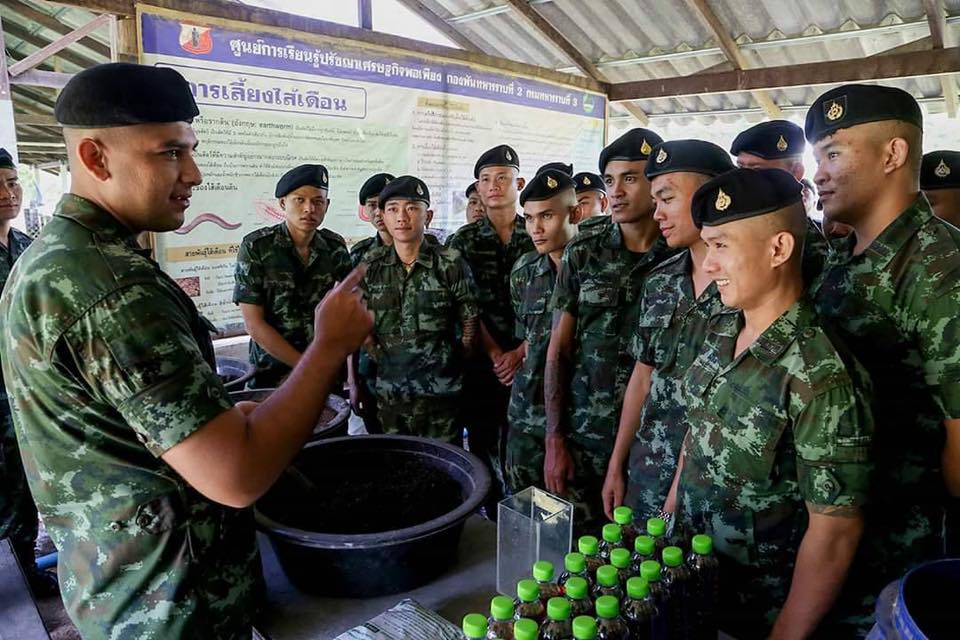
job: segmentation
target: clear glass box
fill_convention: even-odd
[[[546,559],[554,564],[557,579],[563,571],[565,555],[570,552],[573,533],[573,504],[540,489],[530,487],[501,501],[498,506],[497,590],[500,594],[512,597],[516,596],[516,585],[519,580],[531,577],[533,563]]]

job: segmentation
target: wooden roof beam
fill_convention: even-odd
[[[20,0],[4,0],[5,4],[14,12],[29,19],[42,26],[61,35],[66,35],[72,32],[74,28],[62,22],[55,17],[36,9]],[[109,47],[88,36],[80,39],[76,43],[104,57],[110,57]]]
[[[8,36],[12,36],[26,42],[35,47],[40,51],[31,54],[16,64],[20,64],[32,58],[50,44],[42,38],[15,24],[8,21],[4,24],[4,28]],[[63,49],[55,52],[53,56],[58,57],[82,68],[88,68],[99,64],[94,59],[67,49]],[[15,65],[11,65],[9,69],[11,73]],[[37,66],[33,64],[30,66]]]
[[[419,0],[398,0],[398,2],[419,16],[449,39],[467,51],[478,52],[482,52],[480,48],[469,39],[466,35],[461,32]]]
[[[941,0],[923,0],[923,4],[929,26],[934,49],[943,49],[954,45],[952,35],[946,25],[946,14]],[[958,111],[958,86],[955,78],[951,75],[945,75],[940,78],[941,87],[944,96],[946,111],[949,118],[956,118]]]

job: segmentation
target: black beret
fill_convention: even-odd
[[[519,172],[519,158],[515,150],[507,145],[499,145],[488,150],[481,155],[477,161],[474,168],[474,177],[479,179],[479,174],[482,169],[492,166],[502,166],[515,167]]]
[[[0,168],[9,169],[16,169],[16,166],[10,153],[4,148],[0,148]]]
[[[364,205],[367,199],[376,196],[381,192],[385,185],[396,178],[392,174],[386,173],[379,173],[372,176],[365,181],[361,187],[358,195],[360,204]]]
[[[626,132],[602,150],[599,161],[599,170],[602,175],[606,166],[610,161],[640,161],[647,160],[654,146],[663,141],[661,137],[654,132],[644,128],[635,128]]]
[[[922,190],[930,190],[952,188],[960,188],[960,151],[941,150],[928,153],[923,156],[920,175],[920,185]]]
[[[787,120],[773,120],[757,124],[739,133],[733,141],[730,152],[734,156],[744,152],[766,159],[781,159],[801,155],[805,147],[804,132],[801,127]]]
[[[733,169],[734,167],[729,155],[724,149],[710,142],[692,139],[666,141],[656,145],[652,151],[644,172],[648,180],[660,175],[681,172],[688,172],[704,174],[712,177]]]
[[[586,172],[580,172],[573,176],[576,192],[579,193],[590,191],[596,191],[606,193],[606,186],[601,176],[597,174]]]
[[[313,186],[325,190],[329,189],[328,174],[326,169],[323,165],[305,164],[294,168],[285,173],[279,180],[276,186],[275,193],[275,197],[280,198],[285,196],[294,190],[302,186]]]
[[[199,113],[188,83],[182,75],[174,69],[127,63],[108,63],[89,68],[74,75],[60,93],[55,106],[55,117],[62,126],[101,128],[151,123],[191,122]]]
[[[379,208],[384,209],[386,203],[391,199],[402,199],[422,202],[429,206],[430,202],[430,196],[429,191],[425,183],[417,177],[409,175],[404,175],[390,181],[383,189],[380,193],[379,200]]]
[[[573,189],[575,185],[571,176],[562,170],[554,169],[547,169],[538,173],[526,184],[519,197],[521,207],[528,201],[539,201],[548,199],[567,189]]]
[[[907,92],[894,87],[874,85],[860,85],[852,84],[835,88],[825,93],[814,101],[807,113],[805,123],[806,140],[812,144],[837,130],[871,122],[894,120],[900,120],[914,125],[922,129],[922,113],[916,100]]]
[[[477,187],[478,183],[475,181],[468,186],[465,191],[465,197],[469,199],[472,193],[477,193]]]
[[[548,169],[555,169],[567,174],[569,176],[573,176],[573,165],[560,162],[551,162],[543,165],[537,169],[536,173],[538,174]]]
[[[772,169],[735,169],[715,177],[700,187],[693,196],[691,208],[692,218],[697,227],[721,225],[730,222],[773,212],[802,202],[801,185],[788,171]]]

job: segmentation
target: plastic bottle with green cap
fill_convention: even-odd
[[[669,590],[671,598],[666,610],[667,625],[674,637],[686,637],[689,606],[689,587],[691,583],[691,573],[689,567],[685,565],[683,553],[679,547],[669,546],[663,550],[663,580],[665,587]]]
[[[625,590],[625,586],[628,579],[634,575],[631,571],[631,554],[627,549],[621,548],[611,550],[610,564],[616,568],[618,572],[618,578],[622,589]]]
[[[660,611],[665,612],[670,600],[670,593],[662,581],[662,569],[659,562],[653,560],[643,561],[640,567],[640,576],[648,581],[650,592]]]
[[[570,640],[572,636],[571,609],[570,601],[566,598],[558,597],[554,597],[549,600],[547,604],[547,619],[541,627],[540,636],[540,640]]]
[[[614,509],[613,515],[613,519],[616,524],[620,525],[623,539],[623,546],[629,550],[633,550],[636,537],[642,532],[638,528],[634,520],[634,511],[629,507],[625,506],[621,506]]]
[[[518,619],[523,618],[531,619],[539,624],[543,622],[546,613],[545,608],[541,599],[540,588],[537,582],[532,579],[525,579],[519,581],[516,588],[517,598],[515,602],[515,610],[514,617]]]
[[[639,575],[641,563],[648,560],[657,560],[654,555],[655,547],[654,539],[647,535],[638,535],[634,543],[634,552],[632,556],[632,561],[631,568],[634,575]]]
[[[533,620],[525,618],[520,618],[514,624],[514,640],[538,640],[539,630],[538,624]]]
[[[617,568],[611,565],[604,565],[599,568],[597,572],[597,583],[593,590],[593,595],[595,600],[602,596],[607,595],[612,596],[620,600],[623,596],[623,592],[621,587]]]
[[[540,599],[545,604],[551,597],[563,596],[563,589],[555,580],[555,569],[553,563],[546,561],[539,561],[533,564],[533,575],[538,584],[540,591]]]
[[[590,589],[588,581],[584,578],[575,576],[569,579],[565,584],[565,590],[566,596],[571,605],[571,617],[574,618],[581,615],[592,615],[594,608],[593,600],[590,595]]]
[[[662,551],[669,543],[666,536],[667,528],[665,520],[659,517],[652,517],[647,520],[646,527],[647,535],[654,539],[654,559],[659,559],[662,555]]]
[[[656,604],[650,595],[649,584],[644,578],[636,576],[627,580],[627,598],[623,601],[622,614],[630,629],[632,640],[651,640],[658,636],[654,636],[655,626],[659,614]]]
[[[690,597],[689,601],[692,618],[688,623],[691,630],[691,637],[696,638],[717,637],[717,608],[719,600],[719,560],[713,553],[712,537],[699,533],[691,539],[691,551],[687,556],[686,563],[691,573]]]
[[[491,640],[497,639],[506,640],[513,640],[514,608],[514,603],[511,598],[504,596],[496,596],[491,601],[490,611],[491,615],[488,621],[487,639]]]
[[[481,614],[477,613],[471,613],[464,616],[462,623],[462,628],[465,640],[477,640],[486,639],[487,633],[487,618]]]
[[[574,640],[596,640],[598,631],[597,624],[597,620],[591,616],[585,615],[574,617],[572,625]]]
[[[609,562],[610,553],[613,549],[622,547],[622,534],[620,526],[614,523],[608,523],[602,527],[602,540],[600,544],[599,554],[601,559],[605,562]]]
[[[604,564],[603,560],[599,557],[599,542],[597,538],[593,536],[583,536],[578,539],[578,551],[584,555],[587,566],[587,570],[590,577],[591,581],[595,582],[596,572],[599,567]]]
[[[567,581],[572,577],[581,577],[588,580],[588,582],[593,582],[587,569],[585,556],[579,552],[572,552],[567,554],[564,559],[564,572],[560,575],[559,584],[566,585]]]
[[[596,600],[597,626],[597,640],[630,640],[630,630],[626,622],[620,615],[619,600],[612,596],[602,596]]]

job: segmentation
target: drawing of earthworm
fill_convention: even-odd
[[[202,213],[195,218],[190,222],[182,227],[174,231],[175,234],[183,235],[187,234],[202,223],[209,222],[227,230],[234,230],[243,226],[239,223],[230,223],[213,213]]]

